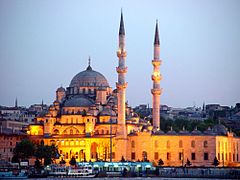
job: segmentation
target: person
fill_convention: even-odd
[[[125,167],[123,170],[123,177],[126,177],[127,173],[127,169]]]

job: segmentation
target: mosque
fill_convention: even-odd
[[[157,164],[160,159],[164,162],[164,166],[183,166],[188,159],[193,166],[213,166],[213,162],[215,157],[219,160],[221,166],[240,166],[240,161],[239,157],[240,149],[240,137],[235,137],[232,132],[227,131],[225,127],[219,124],[203,132],[196,130],[190,132],[183,130],[177,133],[172,130],[166,133],[160,130],[160,98],[161,92],[160,83],[161,79],[160,68],[161,63],[160,56],[160,45],[158,29],[158,22],[156,25],[153,48],[153,59],[151,62],[153,66],[152,80],[153,86],[151,90],[152,96],[152,111],[153,123],[151,124],[140,118],[126,102],[126,94],[127,84],[125,77],[128,70],[125,64],[127,55],[125,47],[125,33],[123,15],[121,14],[119,34],[119,47],[117,51],[118,63],[116,70],[118,74],[118,80],[116,84],[116,90],[111,88],[106,78],[92,67],[89,58],[89,63],[86,69],[75,75],[71,81],[69,87],[65,88],[61,87],[56,90],[56,98],[46,114],[38,116],[35,124],[29,125],[28,130],[28,136],[34,142],[39,143],[42,139],[45,144],[53,144],[57,145],[62,159],[68,163],[73,156],[78,161],[119,161],[123,158],[129,161],[149,161]]]

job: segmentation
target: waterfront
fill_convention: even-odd
[[[126,180],[130,179],[131,180],[143,180],[147,179],[156,180],[177,180],[180,178],[174,178],[158,177],[152,177],[154,178],[148,177],[136,177],[130,178],[118,177],[112,178],[114,177],[108,178],[104,177],[106,178],[94,178],[94,180],[106,180],[111,179],[122,180],[122,179]],[[71,180],[75,180],[78,178],[34,178],[29,180],[54,180],[58,179]],[[202,180],[203,178],[181,178],[181,180]],[[219,178],[205,178],[203,179],[206,180],[219,180]],[[91,178],[79,178],[82,179],[93,179]],[[228,179],[220,179],[223,180],[230,180]]]

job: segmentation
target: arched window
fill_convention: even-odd
[[[179,148],[182,148],[183,146],[183,144],[182,140],[179,140]]]
[[[83,88],[83,94],[85,94],[85,88]]]
[[[70,145],[73,146],[74,146],[74,142],[75,141],[71,140]]]
[[[102,134],[104,134],[104,130],[102,128]]]
[[[73,134],[73,130],[71,128],[70,130],[70,135],[72,135]]]
[[[195,141],[193,139],[191,142],[191,147],[193,147],[194,149],[195,145]]]
[[[131,141],[131,147],[134,148],[135,148],[135,141]]]
[[[59,130],[55,129],[53,133],[55,134],[59,134]]]
[[[73,124],[73,118],[71,118],[71,124]]]
[[[203,145],[204,145],[205,148],[208,147],[208,141],[204,141]]]

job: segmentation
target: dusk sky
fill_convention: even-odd
[[[114,90],[117,79],[116,69],[118,62],[116,54],[118,46],[118,35],[121,7],[123,11],[126,34],[126,49],[128,53],[126,63],[128,70],[126,79],[128,83],[127,92],[127,100],[132,107],[141,104],[151,104],[151,91],[152,86],[151,75],[153,68],[151,62],[153,55],[153,42],[156,18],[158,19],[160,32],[161,54],[162,64],[160,68],[163,77],[161,84],[163,91],[161,98],[161,104],[165,104],[173,107],[202,106],[203,102],[207,103],[219,103],[223,105],[234,106],[236,102],[240,102],[240,0],[168,0],[150,0],[142,1],[136,0],[126,1],[104,1],[90,0],[86,1],[74,0],[67,1],[51,0],[0,0],[0,105],[13,106],[16,96],[20,106],[27,106],[37,103],[41,103],[42,99],[48,104],[52,103],[55,98],[55,90],[61,86],[68,87],[72,78],[79,72],[86,69],[88,62],[88,56],[91,56],[93,69],[103,74],[107,79],[110,85]]]

